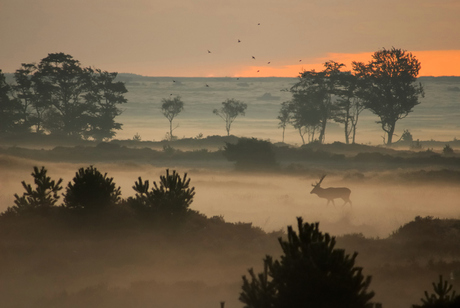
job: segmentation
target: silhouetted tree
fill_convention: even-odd
[[[298,130],[304,127],[315,130],[319,128],[319,134],[318,141],[322,143],[325,139],[325,134],[327,121],[333,118],[334,113],[337,107],[334,101],[334,97],[337,93],[339,79],[342,74],[340,70],[344,65],[333,61],[329,61],[324,63],[325,70],[318,72],[314,70],[302,72],[297,83],[291,87],[290,91],[293,96],[291,103],[293,115],[293,123]]]
[[[92,166],[85,168],[80,168],[73,179],[73,183],[69,181],[64,196],[64,205],[69,208],[80,209],[91,211],[99,211],[107,208],[115,204],[120,201],[121,189],[113,182],[113,178],[108,178],[106,172],[104,175],[96,168]]]
[[[284,142],[285,132],[286,126],[290,123],[291,119],[291,115],[289,107],[289,102],[283,102],[277,118],[280,121],[278,125],[279,128],[282,128],[282,142]]]
[[[26,184],[24,180],[21,185],[24,187],[25,191],[21,197],[15,193],[15,206],[8,208],[7,212],[11,213],[20,214],[31,212],[47,213],[58,201],[60,197],[58,193],[62,188],[61,184],[63,179],[60,179],[56,182],[47,175],[47,171],[43,166],[39,171],[38,167],[34,167],[34,172],[30,175],[34,178],[35,190],[30,184]]]
[[[34,64],[27,64],[23,63],[20,68],[14,73],[15,83],[13,87],[15,95],[21,105],[21,119],[25,128],[29,129],[35,126],[35,132],[40,133],[44,131],[42,126],[44,118],[44,114],[47,109],[51,107],[49,99],[49,94],[45,91],[40,91],[40,87],[43,84],[35,82],[34,74],[37,72],[37,66]]]
[[[364,110],[364,106],[362,100],[358,97],[357,93],[359,89],[357,77],[349,72],[342,72],[338,76],[337,103],[337,109],[333,116],[333,117],[336,122],[344,124],[345,141],[348,145],[350,142],[350,136],[354,145],[355,142],[357,125],[360,113]]]
[[[226,143],[223,154],[229,161],[235,161],[235,168],[238,170],[272,169],[278,167],[278,166],[272,144],[270,142],[253,138],[240,138],[236,144]]]
[[[187,212],[195,194],[195,188],[190,186],[190,179],[187,179],[187,174],[186,172],[182,178],[174,169],[171,175],[168,168],[165,175],[160,176],[159,184],[153,181],[153,187],[149,191],[149,180],[143,181],[140,176],[133,187],[136,192],[135,197],[128,198],[128,203],[135,209],[143,213],[149,213],[155,215],[159,218],[176,217],[181,216]]]
[[[415,82],[421,67],[420,63],[411,53],[401,49],[393,48],[389,50],[385,49],[375,52],[372,56],[373,59],[367,64],[360,62],[353,62],[353,69],[361,82],[361,88],[358,94],[363,101],[365,107],[377,115],[381,119],[376,122],[381,124],[382,128],[386,134],[386,144],[391,145],[397,120],[405,118],[411,112],[415,106],[419,104],[418,97],[424,95],[422,84],[416,84]]]
[[[34,80],[36,84],[36,88],[39,92],[49,103],[50,108],[46,110],[44,125],[50,132],[60,134],[79,136],[83,133],[86,128],[89,121],[92,105],[84,99],[83,95],[86,94],[89,76],[89,71],[81,67],[79,61],[74,59],[71,55],[60,53],[51,53],[40,61],[34,74]]]
[[[184,107],[184,103],[181,101],[180,96],[176,96],[176,97],[168,99],[162,99],[162,104],[161,109],[164,116],[169,120],[170,124],[170,129],[169,136],[170,140],[173,140],[173,134],[172,122],[175,117],[182,111]]]
[[[115,118],[122,113],[121,109],[116,105],[127,103],[127,99],[123,96],[127,91],[124,82],[115,82],[117,75],[115,72],[111,73],[97,69],[88,69],[90,76],[88,87],[89,88],[88,92],[85,96],[86,101],[90,103],[92,107],[91,108],[89,126],[84,133],[84,136],[94,138],[95,140],[102,141],[106,139],[110,139],[115,136],[114,130],[120,130],[123,124],[115,122]]]
[[[12,132],[17,131],[21,123],[21,107],[17,100],[13,99],[11,95],[11,86],[6,83],[6,79],[4,75],[0,69],[0,132]]]
[[[234,99],[227,99],[226,101],[222,102],[223,107],[222,105],[221,109],[215,109],[214,108],[213,113],[219,116],[225,121],[226,125],[227,136],[231,135],[230,134],[231,125],[238,116],[240,115],[244,116],[245,115],[245,111],[247,108],[247,104],[244,103]]]
[[[239,299],[244,303],[246,308],[313,307],[317,308],[344,307],[354,308],[365,307],[374,307],[370,301],[375,293],[367,291],[371,281],[371,276],[363,277],[362,268],[355,266],[356,252],[352,256],[345,254],[344,250],[335,248],[335,238],[326,233],[321,233],[318,228],[319,224],[304,224],[302,218],[297,218],[298,226],[298,234],[289,226],[286,241],[281,238],[279,240],[283,253],[280,260],[275,260],[269,255],[264,260],[264,272],[256,276],[251,268],[249,272],[250,278],[243,276],[243,284]]]
[[[37,133],[45,131],[54,134],[61,134],[78,137],[93,138],[100,141],[104,139],[111,138],[115,135],[114,130],[121,129],[121,124],[114,121],[115,117],[121,114],[121,110],[116,105],[127,102],[123,95],[127,90],[122,82],[114,82],[118,73],[110,73],[96,69],[81,67],[79,62],[70,55],[62,53],[51,53],[37,64],[24,64],[14,73],[15,83],[12,87],[13,94],[20,106],[20,123],[24,130],[29,130],[32,126]]]
[[[460,307],[460,296],[455,294],[455,291],[452,291],[453,286],[447,281],[443,280],[442,275],[439,276],[439,281],[437,284],[433,282],[432,285],[433,285],[434,293],[430,294],[426,291],[424,292],[425,298],[421,298],[423,305],[413,305],[412,308],[456,308]]]

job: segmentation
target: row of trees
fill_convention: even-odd
[[[279,127],[283,129],[283,142],[285,127],[290,124],[299,131],[303,143],[317,141],[321,143],[325,140],[326,127],[329,120],[344,124],[345,143],[355,143],[356,130],[360,113],[366,108],[379,117],[379,123],[385,133],[384,140],[388,145],[392,144],[397,121],[406,117],[419,102],[419,96],[424,96],[423,85],[415,83],[421,67],[420,63],[411,53],[401,49],[393,48],[389,50],[384,49],[374,53],[370,62],[366,64],[362,62],[352,62],[353,71],[342,71],[344,64],[331,61],[324,63],[324,70],[318,72],[314,70],[301,72],[297,83],[288,90],[292,93],[292,100],[282,103],[278,117],[279,121]]]
[[[227,136],[231,135],[230,134],[231,126],[235,119],[240,115],[244,116],[247,108],[247,104],[237,100],[233,99],[228,99],[222,102],[222,107],[219,109],[214,109],[213,112],[224,120],[226,125]],[[168,120],[170,124],[169,139],[172,140],[174,139],[173,132],[173,125],[172,123],[175,117],[179,115],[184,108],[184,103],[179,96],[175,96],[177,97],[162,100],[162,104],[161,109],[163,114]]]
[[[127,90],[123,82],[116,82],[117,73],[112,73],[89,67],[81,67],[80,62],[70,55],[62,53],[51,53],[37,64],[33,63],[23,64],[14,74],[14,85],[7,84],[4,74],[0,71],[0,132],[28,132],[45,133],[79,137],[80,138],[92,138],[99,141],[112,138],[116,134],[115,130],[121,129],[122,124],[115,122],[115,117],[122,113],[118,105],[128,102],[124,96]]]
[[[190,187],[190,179],[187,179],[187,173],[182,178],[175,170],[171,173],[166,169],[166,175],[160,177],[159,183],[153,182],[153,187],[149,188],[149,180],[143,181],[140,176],[132,188],[136,193],[134,197],[130,197],[124,201],[121,197],[121,188],[116,185],[112,178],[100,172],[97,168],[91,166],[86,168],[80,168],[71,182],[69,182],[65,190],[63,204],[58,204],[61,194],[63,179],[56,181],[49,177],[45,168],[34,167],[32,175],[35,185],[27,184],[24,180],[22,184],[25,191],[22,196],[15,194],[15,205],[8,208],[1,216],[19,216],[39,214],[47,215],[59,209],[69,210],[81,214],[87,214],[91,216],[103,214],[118,206],[133,210],[142,217],[147,217],[155,219],[162,219],[183,217],[187,212],[195,194],[194,187]]]

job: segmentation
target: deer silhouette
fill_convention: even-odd
[[[319,196],[318,197],[327,199],[327,206],[331,201],[334,206],[335,206],[334,199],[336,199],[340,198],[344,200],[344,205],[348,203],[352,206],[352,202],[349,197],[351,193],[351,189],[344,187],[335,187],[323,188],[320,186],[326,175],[323,175],[320,180],[320,181],[313,184],[311,185],[314,187],[312,191],[311,190],[311,194],[316,194]]]

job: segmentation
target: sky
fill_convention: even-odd
[[[460,0],[260,0],[0,0],[0,69],[5,73],[12,73],[23,63],[39,62],[50,53],[63,52],[71,55],[85,67],[89,66],[112,72],[140,74],[146,76],[205,77],[297,77],[302,70],[321,69],[324,62],[332,60],[345,64],[350,70],[352,61],[369,62],[373,52],[394,47],[410,51],[421,63],[420,76],[460,76]]]

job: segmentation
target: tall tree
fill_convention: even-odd
[[[332,119],[335,109],[336,109],[334,96],[336,96],[339,78],[341,73],[340,69],[344,66],[344,64],[331,61],[324,63],[324,70],[319,72],[314,70],[302,72],[299,78],[299,80],[290,90],[293,95],[293,103],[299,105],[304,105],[303,110],[309,109],[311,112],[316,109],[316,113],[319,117],[319,134],[318,141],[322,143],[325,139],[326,126],[328,120]]]
[[[416,83],[416,79],[419,73],[421,66],[420,62],[411,53],[401,49],[397,49],[393,47],[392,49],[385,49],[377,51],[372,55],[372,60],[367,64],[360,62],[352,62],[353,68],[362,83],[361,90],[358,92],[364,103],[364,106],[378,116],[380,119],[377,123],[381,124],[383,130],[386,134],[386,144],[391,146],[397,121],[404,118],[411,112],[416,105],[420,104],[419,100],[419,96],[425,96],[422,85]]]
[[[46,116],[46,128],[54,133],[79,136],[86,130],[90,116],[91,104],[82,98],[87,91],[88,79],[90,76],[88,70],[81,67],[79,61],[72,58],[72,56],[62,53],[51,53],[38,64],[38,70],[34,75],[34,79],[38,90],[42,96],[47,98],[53,109],[48,109]]]
[[[278,125],[279,128],[282,128],[282,142],[284,143],[285,136],[285,132],[286,126],[290,123],[291,119],[291,115],[289,106],[289,102],[283,102],[277,118],[280,121]]]
[[[117,73],[113,72],[111,73],[97,69],[88,69],[90,77],[88,86],[89,90],[85,97],[86,101],[91,104],[91,117],[87,131],[84,132],[84,136],[94,138],[95,140],[102,141],[105,139],[110,139],[115,136],[114,130],[120,130],[123,124],[115,122],[115,117],[122,113],[121,109],[116,105],[127,103],[127,99],[122,95],[127,92],[127,90],[123,82],[116,82]]]
[[[42,91],[38,88],[41,83],[35,81],[34,75],[37,71],[37,67],[34,63],[28,64],[23,63],[19,69],[14,73],[15,83],[13,86],[14,93],[21,105],[22,124],[28,128],[34,127],[36,133],[41,133],[43,130],[44,113],[50,108],[49,93],[48,94],[44,88]]]
[[[222,118],[225,121],[226,125],[227,137],[230,133],[231,126],[235,119],[240,115],[244,116],[247,108],[247,104],[237,100],[233,99],[228,99],[222,103],[221,109],[214,109],[212,112]]]
[[[17,130],[21,123],[21,107],[18,101],[12,97],[11,87],[6,81],[5,76],[0,69],[0,132],[13,132]]]
[[[176,96],[176,97],[168,99],[162,99],[162,104],[161,109],[164,116],[168,119],[170,123],[170,127],[169,138],[171,140],[173,140],[173,130],[172,123],[174,118],[184,109],[184,104],[182,100],[181,102],[180,96]]]
[[[356,133],[357,125],[360,113],[364,110],[364,106],[362,100],[358,97],[357,92],[359,90],[357,77],[349,72],[342,72],[342,73],[339,79],[339,88],[337,92],[338,97],[337,102],[337,110],[333,117],[336,122],[344,124],[344,131],[346,144],[350,144],[350,137],[352,140],[353,145],[356,140]]]

